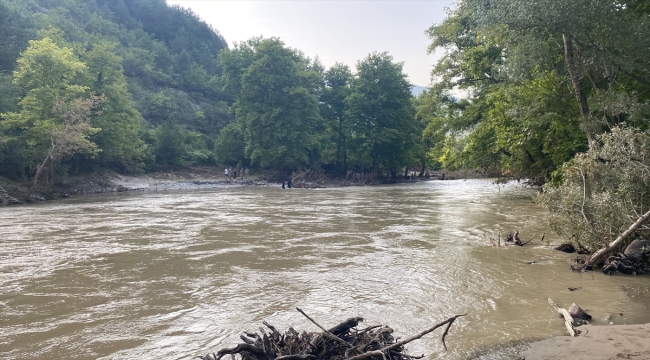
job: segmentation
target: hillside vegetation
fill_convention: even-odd
[[[99,151],[91,154],[78,151],[56,160],[58,171],[84,171],[103,166],[130,172],[174,164],[180,161],[209,162],[212,157],[211,146],[221,128],[233,119],[228,107],[228,97],[223,95],[218,82],[220,70],[216,62],[217,54],[228,45],[217,31],[200,20],[196,14],[179,7],[168,7],[163,0],[73,0],[13,1],[1,0],[0,5],[0,105],[2,138],[0,142],[0,174],[14,178],[30,178],[35,175],[35,165],[41,162],[50,144],[51,133],[62,126],[61,116],[52,112],[55,100],[68,101],[96,94],[104,96],[89,121],[95,130],[82,136],[96,144]]]
[[[288,172],[298,168],[323,167],[334,173],[344,174],[350,169],[396,175],[404,166],[426,163],[426,153],[421,141],[422,124],[416,119],[410,84],[399,63],[386,53],[372,53],[358,63],[356,73],[341,63],[327,69],[316,59],[311,59],[276,38],[255,38],[229,49],[224,39],[189,10],[167,6],[163,0],[0,0],[0,117],[0,175],[46,185],[58,176],[104,168],[125,172],[147,171],[191,164],[214,164],[243,165]]]

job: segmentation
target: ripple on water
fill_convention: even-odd
[[[256,330],[264,319],[282,329],[291,326],[314,331],[318,329],[294,310],[297,305],[328,327],[350,316],[364,316],[369,324],[387,323],[402,337],[418,332],[456,313],[469,313],[456,323],[448,338],[449,358],[512,358],[516,347],[531,339],[563,334],[563,328],[545,302],[549,296],[562,305],[577,302],[594,315],[596,324],[608,321],[650,321],[646,304],[630,300],[622,286],[634,287],[647,282],[648,277],[614,278],[593,274],[581,276],[567,271],[568,255],[552,251],[535,240],[525,248],[491,248],[488,237],[504,236],[517,227],[525,239],[545,233],[543,214],[530,200],[535,191],[513,184],[497,186],[486,180],[417,183],[392,186],[326,189],[230,188],[192,191],[80,197],[40,205],[0,209],[0,263],[0,357],[10,359],[33,357],[130,359],[139,357],[186,358],[235,344],[242,330]],[[438,335],[429,336],[409,346],[411,353],[444,354]],[[491,349],[490,357],[480,352],[483,348]],[[569,293],[568,286],[583,288]],[[548,232],[546,239],[559,240]]]

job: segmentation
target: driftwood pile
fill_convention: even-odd
[[[309,333],[303,330],[299,332],[291,327],[282,334],[273,326],[264,321],[265,328],[260,327],[258,333],[245,332],[240,337],[243,342],[234,347],[221,349],[217,352],[199,358],[203,360],[218,360],[229,354],[233,360],[237,353],[242,360],[360,360],[365,359],[388,360],[407,360],[423,358],[425,356],[414,356],[406,354],[404,345],[421,337],[445,325],[445,330],[442,336],[442,342],[446,349],[445,338],[451,326],[456,319],[465,315],[456,315],[410,338],[399,341],[393,335],[393,329],[384,325],[376,325],[367,327],[363,329],[357,329],[358,324],[364,320],[359,317],[350,318],[330,329],[326,330],[301,310],[296,309],[323,331],[319,333]]]
[[[650,240],[644,240],[636,239],[629,245],[628,245],[623,253],[618,253],[607,258],[604,263],[603,270],[604,274],[611,274],[614,272],[618,272],[630,275],[643,274],[646,270],[646,264],[647,260],[650,255]]]
[[[650,258],[650,239],[635,239],[625,248],[624,252],[616,252],[605,259],[601,264],[603,273],[610,275],[617,272],[624,274],[631,275],[643,274],[648,271],[648,261]],[[588,258],[580,257],[575,258],[576,266],[571,266],[572,271],[578,271],[591,270],[594,266],[600,263],[590,262],[594,255]]]

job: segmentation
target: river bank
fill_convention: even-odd
[[[223,167],[203,166],[201,167],[191,167],[170,171],[162,171],[136,175],[126,175],[111,171],[95,172],[66,177],[55,181],[47,191],[37,192],[30,197],[30,201],[36,202],[68,197],[72,195],[99,194],[108,193],[138,191],[195,190],[237,186],[282,187],[282,177],[276,173],[270,172],[252,173],[248,180],[226,178],[223,173]],[[321,171],[299,171],[292,174],[292,186],[296,188],[321,188],[376,185],[423,181],[434,179],[454,180],[463,177],[459,172],[446,175],[436,173],[426,178],[422,177],[405,177],[372,179],[363,175],[354,173],[350,174],[346,178],[327,174]],[[0,206],[21,204],[30,186],[30,182],[17,182],[0,177]]]
[[[521,354],[524,360],[553,360],[568,359],[579,360],[583,359],[588,360],[632,359],[645,360],[650,359],[650,324],[639,324],[637,325],[604,325],[600,326],[586,325],[579,328],[582,333],[577,337],[559,336],[533,343],[529,349]]]

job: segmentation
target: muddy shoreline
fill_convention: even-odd
[[[599,326],[587,325],[577,328],[582,332],[578,337],[559,336],[533,343],[528,350],[521,354],[522,359],[529,360],[574,359],[606,360],[611,359],[650,359],[650,324],[640,324],[636,325],[603,325]]]
[[[234,186],[282,187],[281,177],[274,173],[252,173],[248,180],[224,178],[222,167],[194,167],[171,171],[163,171],[138,175],[126,175],[113,172],[96,172],[67,177],[56,181],[49,190],[35,193],[28,202],[38,202],[79,195],[141,191],[187,190],[222,188]],[[308,172],[294,173],[294,179],[292,184],[293,188],[322,188],[356,186],[366,186],[436,180],[440,178],[440,174],[435,174],[427,178],[421,177],[406,178],[399,176],[395,179],[390,178],[370,179],[357,179],[338,177],[319,173],[314,175]],[[24,203],[24,196],[28,191],[30,183],[26,182],[16,182],[0,178],[0,206]],[[461,178],[463,174],[442,175],[442,179],[451,180]]]

